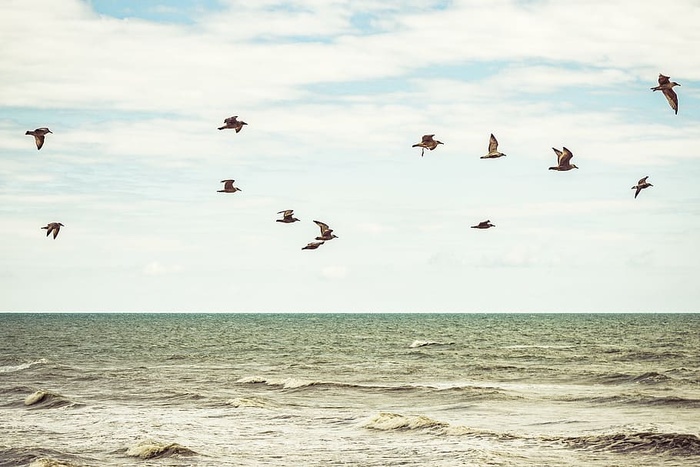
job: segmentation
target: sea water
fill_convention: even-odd
[[[345,465],[370,466],[700,466],[700,314],[79,314],[41,314],[0,314],[0,466],[322,466]]]

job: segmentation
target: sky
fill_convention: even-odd
[[[201,0],[158,1],[126,0],[4,0],[0,10],[0,311],[362,312],[698,312],[700,307],[700,189],[700,61],[694,59],[700,42],[700,3],[694,0],[667,1],[661,10],[653,2],[510,0],[467,1]],[[660,72],[681,84],[677,116],[660,92],[651,92]],[[562,146],[571,149],[578,171],[548,171]],[[326,222],[338,237],[314,250],[301,250],[321,232],[312,220]],[[431,133],[445,144],[423,155],[412,145]],[[52,129],[40,152],[25,131],[40,127]],[[239,133],[216,129],[233,114],[249,124]],[[507,157],[484,161],[491,132]],[[51,221],[65,224],[55,241],[40,228]],[[653,185],[635,199],[632,187],[645,175]],[[218,193],[223,179],[235,179],[239,193]],[[276,223],[285,209],[293,209],[300,223]],[[469,227],[487,219],[497,226],[486,231]]]

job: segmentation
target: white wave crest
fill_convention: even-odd
[[[183,446],[176,443],[162,443],[151,440],[144,440],[126,450],[126,455],[143,459],[150,459],[163,457],[167,457],[175,455],[183,455],[187,456],[192,455],[196,455],[197,453]]]
[[[77,464],[75,464],[68,462],[61,461],[49,458],[39,458],[34,460],[30,463],[28,467],[77,467]]]
[[[285,389],[293,389],[311,386],[320,384],[324,384],[323,382],[310,380],[305,380],[296,378],[272,379],[268,379],[255,376],[248,377],[244,377],[237,380],[237,383],[248,384],[264,384],[269,386],[278,387]]]
[[[440,429],[448,428],[449,424],[431,419],[431,418],[421,415],[412,415],[406,416],[398,414],[386,412],[381,412],[362,425],[365,428],[382,431],[405,430]]]
[[[262,398],[254,397],[248,398],[237,398],[231,399],[226,401],[226,404],[236,408],[266,408],[271,406],[270,402]]]
[[[410,344],[409,348],[417,348],[426,346],[437,345],[450,345],[454,343],[448,342],[443,342],[424,340],[415,340]]]
[[[9,373],[23,370],[39,364],[45,364],[49,362],[43,358],[38,360],[27,363],[17,365],[5,366],[0,366],[0,373]]]

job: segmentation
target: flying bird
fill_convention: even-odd
[[[570,150],[563,146],[563,152],[555,148],[552,148],[557,155],[558,164],[557,166],[549,167],[549,170],[563,171],[567,171],[575,168],[578,169],[576,165],[570,163],[571,158],[572,160],[573,155]]]
[[[224,189],[222,190],[217,190],[217,192],[226,193],[234,193],[237,191],[242,191],[240,188],[232,186],[235,181],[236,180],[222,180],[221,183],[224,183]]]
[[[434,134],[429,135],[423,135],[421,143],[414,144],[412,147],[421,147],[422,149],[421,156],[423,156],[425,149],[433,150],[440,144],[445,144],[440,141],[434,139]]]
[[[671,89],[675,86],[680,86],[680,84],[674,81],[670,81],[670,77],[659,73],[658,81],[659,85],[651,88],[651,90],[655,91],[659,90],[663,93],[667,100],[670,106],[677,115],[678,112],[678,99],[677,94]]]
[[[313,222],[317,224],[320,228],[321,236],[315,238],[315,240],[319,240],[324,241],[332,240],[334,238],[340,238],[333,234],[333,230],[326,224],[320,221],[314,220]]]
[[[474,225],[470,227],[472,228],[481,229],[487,229],[495,226],[496,225],[492,224],[490,220],[480,222],[478,225]]]
[[[36,145],[38,150],[40,150],[44,143],[46,133],[52,133],[50,129],[45,127],[41,127],[36,129],[32,131],[26,131],[25,135],[29,135],[34,136]]]
[[[302,248],[302,250],[306,250],[307,249],[312,250],[316,249],[323,244],[324,244],[324,241],[319,241],[321,242],[312,242],[308,243],[305,247]]]
[[[300,220],[294,217],[293,216],[293,210],[286,210],[278,212],[278,214],[283,214],[283,218],[281,219],[277,219],[276,222],[288,223],[292,223]]]
[[[60,228],[64,226],[62,223],[58,222],[53,222],[48,224],[44,227],[40,227],[47,230],[46,236],[48,237],[53,231],[53,237],[55,240],[60,230]]]
[[[243,125],[247,125],[247,123],[242,121],[237,120],[237,116],[232,116],[224,120],[224,125],[218,128],[220,130],[227,129],[232,128],[230,129],[235,129],[236,133],[240,132],[243,127]]]
[[[642,189],[644,189],[653,186],[652,184],[647,182],[647,180],[648,176],[644,177],[638,181],[637,185],[636,185],[631,188],[636,190],[634,197],[636,198],[638,196]]]
[[[498,158],[507,155],[498,151],[498,142],[494,135],[491,133],[488,149],[488,154],[480,157],[482,159]]]

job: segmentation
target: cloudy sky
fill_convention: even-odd
[[[665,1],[663,9],[631,0],[582,1],[510,0],[469,1],[199,0],[159,1],[125,0],[5,0],[0,12],[0,311],[78,311],[539,312],[698,311],[700,259],[700,61],[695,59],[700,41],[700,3],[694,0]],[[676,116],[661,93],[651,91],[660,72],[679,82],[679,112]],[[549,172],[556,159],[552,147],[569,147],[580,170]],[[314,250],[300,249],[320,233],[313,220],[327,222],[339,237]],[[421,157],[417,143],[423,134],[433,134],[445,144]],[[44,126],[52,130],[40,152],[25,131]],[[497,136],[504,159],[484,160],[490,132]],[[232,114],[249,123],[240,133],[216,130]],[[54,220],[65,225],[55,241],[39,228]],[[301,223],[275,223],[283,209],[294,209]],[[634,199],[632,186],[646,174],[653,185]],[[243,190],[234,194],[216,193],[229,177]],[[469,228],[487,218],[497,226],[486,231]]]

